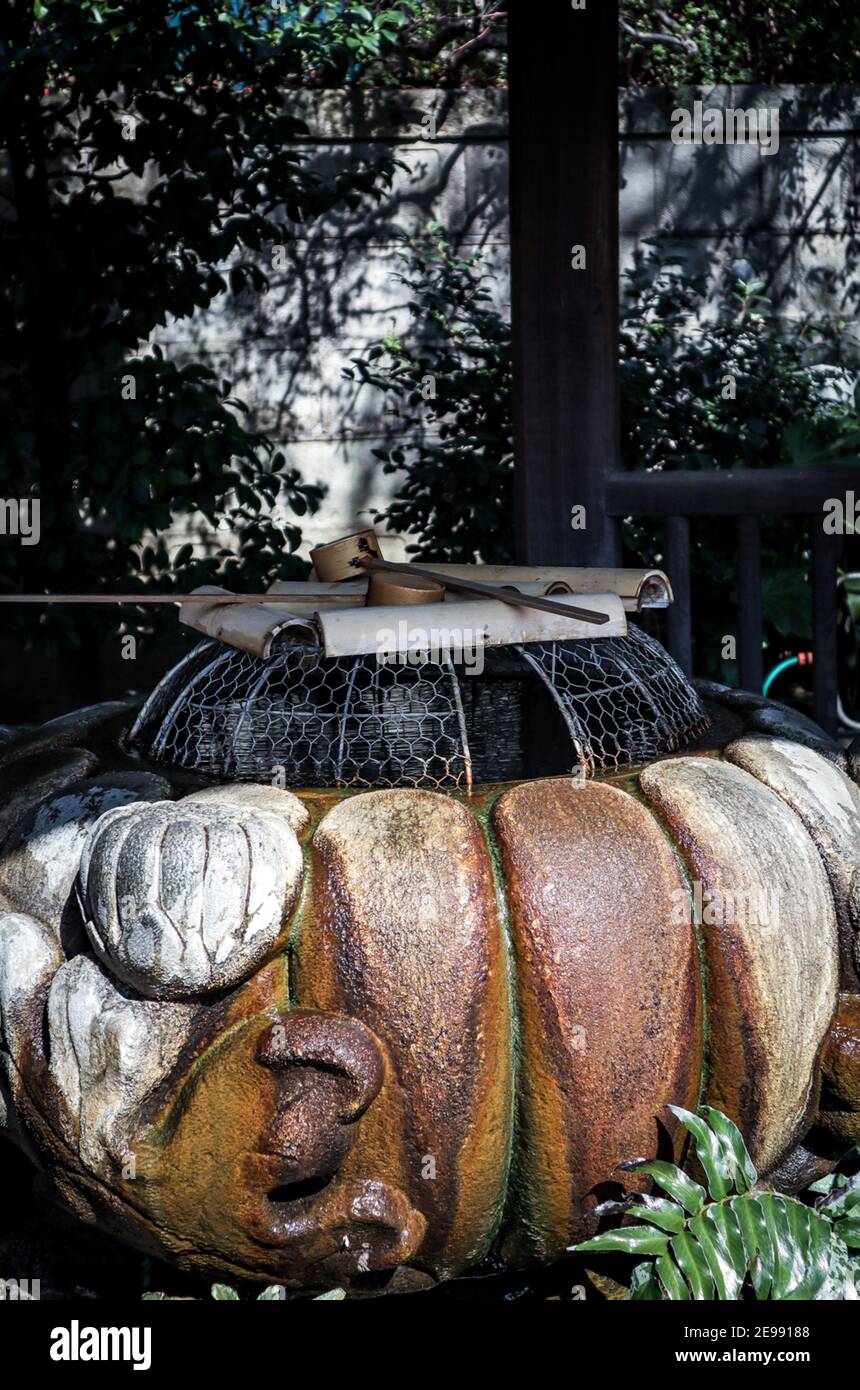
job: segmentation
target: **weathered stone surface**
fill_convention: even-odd
[[[92,747],[94,742],[113,742],[131,718],[137,706],[136,701],[111,701],[81,708],[42,724],[0,750],[0,768],[5,768],[25,757],[47,750],[71,746]]]
[[[847,1145],[860,1143],[860,995],[851,992],[840,995],[837,1011],[830,1030],[823,1056],[823,1092],[819,1123],[832,1138]]]
[[[843,965],[843,984],[857,986],[860,963],[860,792],[842,770],[806,746],[789,740],[750,736],[731,743],[724,753],[728,760],[744,768],[779,795],[800,817],[822,856],[832,887],[840,933]]]
[[[296,943],[295,993],[300,1006],[343,1012],[361,1020],[382,1040],[387,1052],[385,1085],[366,1117],[347,1172],[373,1175],[404,1191],[428,1223],[419,1263],[444,1274],[483,1256],[501,1218],[510,1152],[512,1113],[512,1047],[507,970],[489,853],[477,820],[460,802],[433,792],[389,789],[351,797],[329,810],[312,839],[316,863],[312,908],[304,918]]]
[[[860,784],[860,734],[853,739],[846,752],[848,774],[854,782]]]
[[[801,713],[770,703],[765,708],[751,712],[749,723],[751,729],[771,736],[792,740],[807,746],[841,767],[845,767],[845,755],[839,744],[827,734],[816,724]]]
[[[208,787],[176,802],[163,780],[135,772],[65,778],[92,766],[89,751],[49,748],[5,769],[22,811],[0,851],[0,1124],[34,1155],[71,1209],[200,1274],[275,1280],[305,1291],[372,1280],[396,1290],[463,1270],[489,1250],[511,1261],[547,1259],[593,1229],[593,1204],[631,1182],[615,1165],[635,1154],[670,1154],[678,1136],[665,1102],[696,1106],[703,1032],[700,972],[709,986],[709,1100],[733,1112],[768,1178],[790,1188],[818,1175],[826,1144],[860,1139],[859,995],[843,994],[836,1017],[836,922],[854,921],[857,796],[835,766],[792,741],[737,737],[725,764],[713,729],[700,757],[668,760],[643,772],[639,797],[631,780],[584,784],[561,778],[484,791],[473,799],[420,791],[289,793],[267,786]],[[698,969],[682,854],[699,889],[770,898],[748,921],[703,913],[704,973]],[[71,881],[84,842],[80,889],[103,960],[68,923],[84,924]],[[305,893],[297,836],[313,826]],[[730,727],[756,706],[722,707]],[[818,1107],[817,1056],[823,1056],[824,1093]],[[176,778],[173,796],[196,787]],[[520,1117],[513,1123],[514,1067]],[[157,996],[174,988],[186,1002]]]
[[[85,749],[70,748],[56,750],[50,749],[21,760],[0,772],[0,853],[20,838],[30,814],[38,804],[50,797],[58,794],[72,783],[84,778],[95,769],[97,761],[94,755]]]
[[[144,1204],[166,1248],[180,1254],[186,1267],[202,1271],[226,1267],[232,1274],[273,1277],[294,1287],[325,1288],[368,1275],[392,1272],[416,1254],[425,1235],[425,1221],[402,1190],[383,1180],[375,1167],[361,1175],[348,1158],[364,1137],[365,1111],[373,1107],[384,1077],[383,1051],[374,1034],[356,1019],[292,1008],[287,1012],[253,1016],[221,1037],[190,1072],[135,1142],[136,1178],[127,1188],[132,1202]]]
[[[762,695],[716,682],[702,679],[693,680],[694,687],[701,697],[742,711],[754,710],[766,707],[768,702]]]
[[[243,784],[208,787],[182,798],[184,803],[219,804],[244,808],[251,812],[258,810],[267,811],[284,818],[296,834],[300,835],[308,825],[309,813],[297,796],[289,791],[265,784]]]
[[[203,995],[234,986],[258,968],[273,950],[289,920],[301,883],[304,862],[295,834],[285,817],[220,802],[196,803],[188,799],[178,803],[135,804],[106,814],[97,822],[81,854],[80,885],[89,936],[97,953],[119,977],[152,998],[172,999]]]
[[[102,1177],[112,1179],[131,1155],[130,1137],[143,1103],[177,1060],[199,1006],[195,1004],[170,1003],[127,997],[99,964],[87,955],[79,955],[56,971],[49,993],[47,1010],[50,1045],[50,1074],[64,1102],[67,1139],[74,1143],[88,1169]]]
[[[37,809],[21,826],[13,841],[14,847],[0,857],[0,890],[9,905],[43,918],[59,933],[72,897],[82,849],[94,823],[107,811],[147,799],[155,800],[169,792],[169,786],[163,778],[149,774],[123,774],[119,773],[72,784],[63,793],[42,802]]]
[[[729,1114],[740,1127],[760,1171],[773,1167],[803,1132],[816,1105],[819,1052],[835,1007],[838,975],[837,928],[829,883],[818,852],[798,816],[774,793],[741,768],[706,758],[676,758],[651,765],[639,776],[642,792],[668,823],[681,848],[704,902],[703,935],[708,981],[708,1102]]]
[[[0,917],[0,1073],[4,1073],[8,1092],[14,1100],[19,1083],[19,1071],[24,1061],[22,1053],[35,1028],[41,1028],[42,1010],[48,986],[64,959],[54,932],[44,923],[24,913],[3,913]],[[12,1116],[3,1098],[4,1087],[0,1086],[0,1129],[12,1125]]]
[[[516,958],[521,1038],[521,1077],[516,1180],[519,1209],[508,1243],[514,1256],[547,1259],[559,1256],[568,1244],[594,1233],[593,1207],[606,1195],[605,1185],[620,1182],[616,1167],[625,1157],[657,1155],[662,1133],[676,1134],[677,1125],[665,1105],[695,1106],[699,1092],[701,1057],[701,992],[693,926],[678,910],[686,898],[685,882],[669,843],[651,814],[629,793],[601,784],[577,784],[562,778],[524,784],[505,793],[496,805],[492,823],[501,847]]]

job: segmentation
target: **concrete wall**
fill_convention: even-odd
[[[398,234],[440,221],[464,253],[483,249],[500,307],[508,305],[507,94],[493,91],[302,94],[310,157],[323,170],[345,154],[365,155],[389,147],[402,163],[391,196],[359,213],[334,214],[285,240],[286,270],[272,272],[269,294],[219,302],[209,313],[172,327],[160,337],[175,355],[202,349],[248,403],[256,423],[276,438],[307,480],[326,482],[329,492],[321,514],[303,525],[307,542],[331,538],[364,523],[393,487],[370,453],[393,429],[380,394],[344,382],[341,369],[367,344],[408,324],[403,287],[396,281]],[[766,280],[779,312],[796,319],[810,313],[848,321],[850,333],[859,340],[857,239],[860,88],[723,88],[622,95],[620,107],[622,258],[626,265],[640,241],[654,235],[679,241],[683,255],[717,282],[732,258],[745,257]],[[670,142],[670,112],[697,99],[717,107],[779,106],[781,147],[773,157],[744,146],[681,146]],[[427,117],[435,118],[436,138],[427,139]]]

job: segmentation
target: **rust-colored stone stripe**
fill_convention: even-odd
[[[708,1102],[729,1114],[740,1127],[760,1172],[774,1167],[804,1131],[817,1101],[819,1052],[836,1005],[838,969],[836,916],[827,876],[818,853],[800,819],[779,796],[740,767],[706,758],[675,758],[652,765],[640,775],[640,789],[665,818],[685,854],[700,895],[708,982]]]
[[[510,1259],[548,1259],[594,1232],[593,1206],[621,1186],[616,1164],[631,1156],[672,1156],[669,1136],[677,1132],[666,1103],[695,1106],[700,1080],[702,1007],[696,945],[691,923],[680,911],[686,884],[670,844],[649,811],[629,793],[609,786],[558,778],[519,785],[503,794],[496,806],[492,822],[501,847],[509,894],[517,969],[521,1035],[519,1136],[516,1179],[517,1199],[504,1251]]]
[[[382,1179],[405,1192],[427,1221],[427,1235],[416,1262],[440,1274],[451,1274],[483,1256],[501,1220],[510,1154],[512,1110],[512,1052],[507,968],[489,851],[476,816],[458,801],[438,793],[395,789],[360,794],[337,803],[324,817],[313,836],[313,887],[296,938],[295,1000],[301,1007],[334,1010],[361,1020],[375,1032],[387,1054],[385,1083],[365,1117],[344,1174]]]

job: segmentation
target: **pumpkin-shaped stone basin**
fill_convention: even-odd
[[[474,796],[406,788],[296,794],[267,786],[202,787],[188,776],[131,768],[114,742],[24,751],[0,776],[15,780],[17,814],[0,823],[0,1014],[5,1072],[0,1121],[42,1164],[75,1212],[194,1272],[279,1281],[298,1291],[384,1280],[404,1288],[464,1271],[491,1253],[515,1265],[554,1259],[596,1229],[595,1205],[619,1189],[618,1163],[632,1157],[679,1157],[680,1133],[667,1105],[694,1108],[702,1097],[736,1119],[761,1171],[788,1188],[822,1161],[810,1137],[859,1138],[856,1066],[860,796],[837,751],[740,728],[724,749],[665,758],[631,774],[601,781],[565,776],[480,789]]]

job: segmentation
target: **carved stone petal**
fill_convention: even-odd
[[[66,1105],[65,1123],[71,1125],[83,1163],[98,1175],[110,1181],[129,1154],[129,1137],[139,1119],[140,1107],[176,1062],[199,1008],[194,1004],[166,1003],[125,997],[99,964],[87,955],[79,955],[58,970],[48,996],[48,1021],[50,1044],[50,1073]]]
[[[231,784],[206,788],[183,798],[184,803],[222,804],[250,810],[263,810],[284,817],[298,836],[302,833],[309,821],[308,811],[298,797],[287,790],[265,784]]]
[[[738,740],[727,748],[725,755],[730,761],[742,767],[778,794],[800,817],[820,852],[831,882],[840,930],[846,984],[856,988],[860,966],[860,792],[841,769],[805,746],[789,740],[749,736]]]
[[[507,968],[489,851],[476,816],[454,799],[428,791],[394,789],[349,796],[327,813],[314,835],[313,908],[305,916],[297,939],[296,998],[300,1006],[334,1010],[360,1019],[387,1047],[385,1086],[365,1117],[345,1174],[382,1180],[405,1193],[428,1222],[419,1263],[445,1274],[464,1267],[483,1256],[500,1222],[510,1151],[512,1115],[512,1046]]]
[[[275,946],[288,921],[299,892],[303,870],[302,854],[295,835],[285,817],[215,801],[200,804],[188,801],[123,807],[98,821],[81,855],[80,886],[87,917],[87,929],[96,952],[120,978],[151,998],[187,998],[233,987],[256,970]]]
[[[805,1131],[817,1099],[818,1056],[836,1005],[838,972],[836,919],[829,884],[818,852],[798,816],[777,795],[739,767],[707,758],[678,758],[655,763],[640,775],[641,790],[667,822],[683,851],[705,907],[703,933],[708,983],[709,1103],[729,1114],[739,1126],[761,1172],[767,1172]]]
[[[509,900],[519,988],[521,1084],[517,1181],[520,1205],[506,1254],[550,1259],[597,1228],[592,1209],[607,1193],[604,1184],[618,1184],[617,1164],[630,1156],[657,1156],[661,1130],[674,1134],[678,1125],[664,1107],[669,1103],[695,1107],[700,1085],[702,1020],[700,982],[693,926],[684,915],[685,883],[675,855],[655,819],[633,796],[616,788],[559,778],[520,785],[505,793],[496,805],[492,824],[501,846]]]

